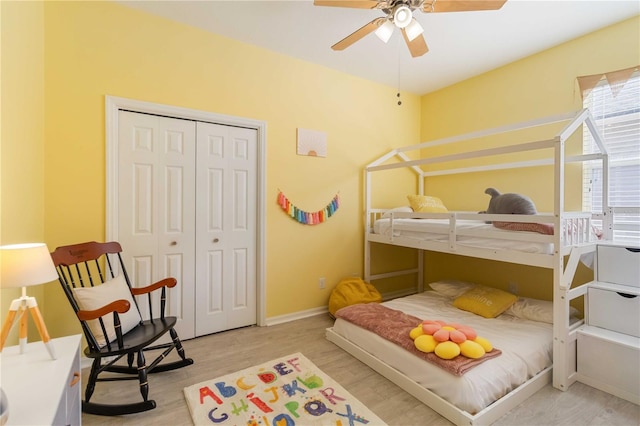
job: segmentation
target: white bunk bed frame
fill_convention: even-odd
[[[480,412],[473,415],[456,407],[334,332],[330,327],[327,331],[327,338],[381,374],[454,423],[460,425],[490,424],[552,381],[554,387],[564,391],[576,380],[576,347],[577,329],[584,321],[569,324],[570,301],[585,294],[587,286],[570,288],[581,256],[595,251],[595,243],[589,239],[592,218],[602,220],[604,240],[613,239],[613,209],[606,207],[602,214],[564,212],[564,176],[566,163],[601,160],[603,172],[602,190],[604,206],[608,206],[608,153],[589,110],[585,109],[577,113],[564,114],[438,140],[392,150],[365,167],[366,216],[365,220],[364,277],[367,282],[404,275],[414,274],[417,278],[416,291],[423,291],[423,251],[428,250],[553,269],[554,322],[553,327],[553,368],[549,367]],[[424,194],[424,181],[426,177],[442,175],[538,166],[554,165],[554,214],[520,215],[483,215],[467,212],[456,212],[436,214],[392,213],[391,219],[403,217],[449,218],[448,241],[422,241],[400,237],[379,235],[372,232],[373,222],[384,213],[386,209],[375,209],[371,207],[372,173],[383,170],[407,167],[414,171],[418,179],[418,194]],[[568,122],[561,131],[549,139],[475,151],[414,160],[408,157],[406,152],[560,122]],[[417,268],[377,274],[371,274],[371,243],[383,243],[417,249]],[[462,234],[553,243],[554,254],[537,254],[468,247],[457,244],[457,236]],[[457,231],[455,226],[458,219],[492,220],[496,221],[550,223],[555,226],[555,235],[514,232],[506,237],[493,231]],[[539,150],[553,148],[553,158],[435,171],[425,171],[419,166],[465,159],[498,156],[496,155]],[[600,150],[599,154],[565,156],[565,141],[580,128],[590,132]],[[385,163],[393,157],[397,162]]]

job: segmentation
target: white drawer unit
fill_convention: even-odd
[[[638,337],[640,337],[640,288],[599,282],[591,285],[588,290],[588,310],[587,321],[589,325],[603,328]]]
[[[577,330],[577,380],[596,388],[640,405],[640,249],[609,245],[597,245],[596,255],[596,281],[589,283],[586,296],[586,324]]]
[[[598,245],[597,250],[597,281],[637,287],[640,287],[640,248],[606,245]]]
[[[81,425],[81,395],[80,334],[51,340],[57,359],[51,359],[43,343],[38,341],[27,344],[25,352],[20,355],[18,346],[5,347],[0,355],[0,383],[6,395],[8,404],[8,416],[6,425]]]
[[[577,364],[578,370],[578,380],[586,384],[634,403],[640,405],[640,338],[592,326],[584,326],[579,329],[577,342],[578,352]]]

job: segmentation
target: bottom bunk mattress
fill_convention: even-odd
[[[361,348],[422,386],[462,410],[474,415],[519,386],[552,364],[552,324],[529,320],[506,314],[489,319],[455,308],[450,297],[431,291],[421,293],[385,302],[381,305],[424,320],[429,319],[461,324],[474,328],[478,335],[489,340],[494,347],[502,352],[499,356],[487,360],[474,366],[461,375],[455,375],[372,332],[340,317],[340,310],[336,314],[337,318],[333,327],[333,332]]]

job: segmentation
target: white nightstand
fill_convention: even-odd
[[[57,359],[53,361],[41,341],[29,343],[24,353],[20,355],[18,346],[5,347],[0,355],[0,386],[5,392],[8,402],[8,420],[6,425],[81,425],[80,340],[80,334],[51,340]]]

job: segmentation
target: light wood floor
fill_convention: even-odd
[[[325,329],[333,324],[327,314],[313,317],[268,327],[253,327],[235,330],[185,341],[184,345],[187,355],[195,360],[195,365],[177,370],[149,375],[150,398],[157,401],[157,409],[143,413],[118,417],[105,417],[82,414],[82,422],[86,425],[191,425],[192,421],[183,394],[184,387],[233,372],[295,352],[302,353],[374,412],[390,426],[439,425],[452,425],[449,421],[433,411],[389,381],[324,338]],[[580,383],[574,383],[567,392],[561,392],[548,385],[531,398],[496,422],[497,426],[536,425],[640,425],[640,407]],[[105,398],[122,401],[140,401],[136,381],[98,383],[92,401],[106,402]],[[83,386],[86,381],[87,368],[83,372]]]

